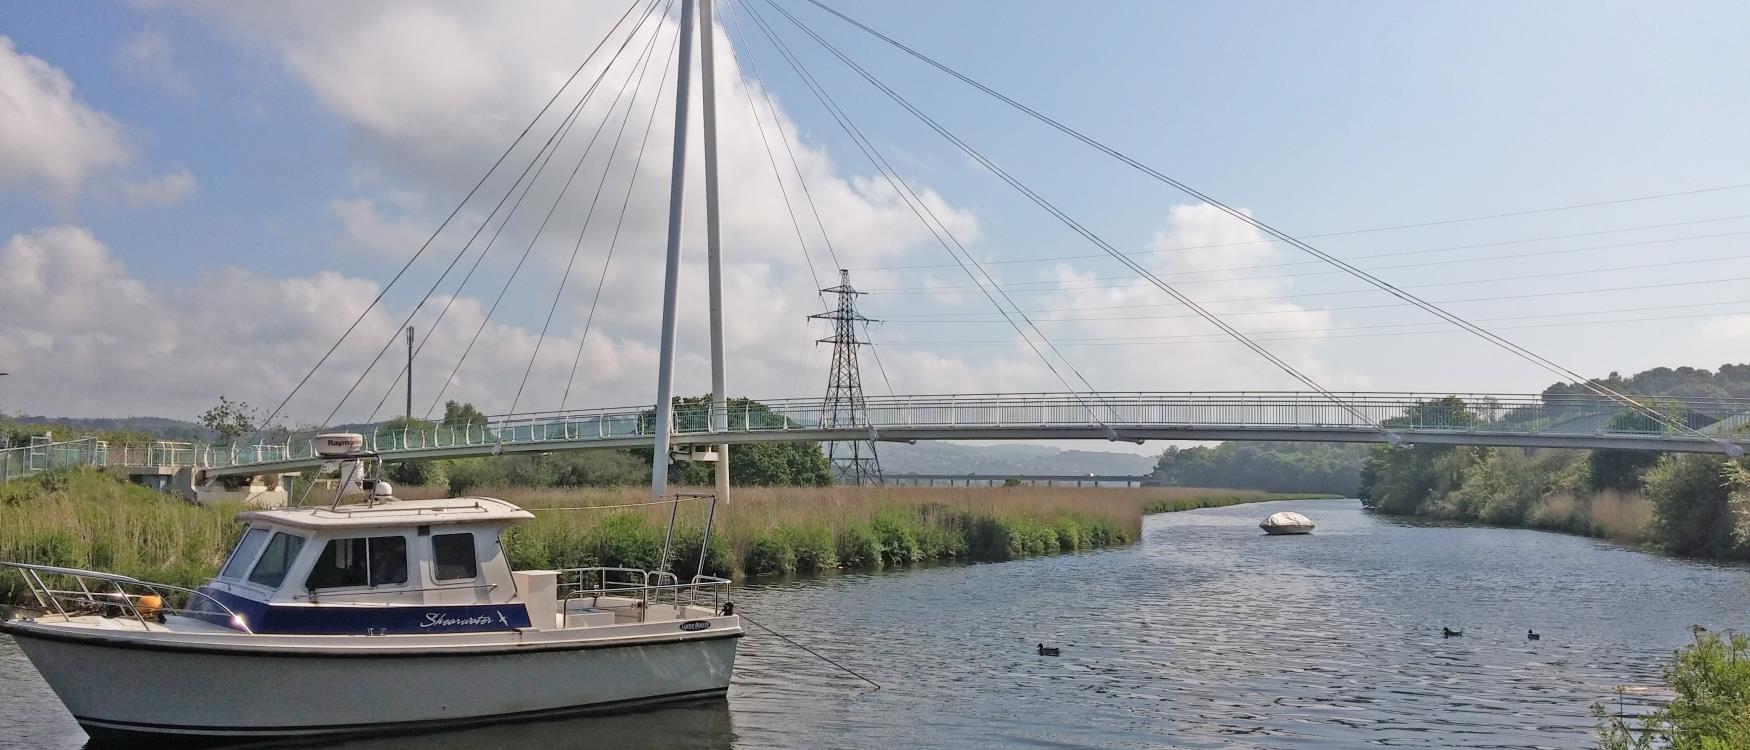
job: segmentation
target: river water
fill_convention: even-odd
[[[1750,570],[1667,559],[1588,539],[1525,530],[1449,527],[1403,522],[1364,513],[1353,499],[1259,504],[1149,516],[1140,543],[1126,548],[1013,562],[845,575],[750,586],[736,594],[739,610],[881,683],[879,692],[755,628],[742,642],[730,698],[633,714],[348,742],[337,746],[361,750],[521,747],[709,748],[1031,747],[1320,749],[1357,747],[1576,748],[1593,746],[1592,703],[1617,705],[1616,686],[1656,686],[1660,669],[1697,623],[1717,629],[1750,625]],[[8,640],[0,637],[0,747],[82,747],[84,736]],[[1310,537],[1266,537],[1256,521],[1279,510],[1300,510],[1319,524]],[[1040,641],[1063,649],[1060,658],[1036,656]],[[1465,631],[1463,638],[1442,638],[1443,625]],[[1527,628],[1544,635],[1528,643]]]

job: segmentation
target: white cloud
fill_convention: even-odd
[[[192,91],[192,85],[188,77],[173,60],[173,46],[169,39],[161,33],[153,30],[141,30],[125,39],[116,49],[112,58],[113,64],[127,75],[141,81],[147,82],[179,95],[189,95]]]
[[[64,72],[37,57],[18,51],[11,39],[0,35],[0,186],[39,180],[62,198],[70,197],[92,173],[126,161],[130,153],[121,128],[112,118],[74,98],[74,85]]]
[[[395,260],[404,260],[417,250],[429,236],[431,230],[417,225],[410,219],[403,217],[387,218],[374,201],[367,198],[332,200],[327,210],[340,224],[342,246],[348,250],[362,251]]]
[[[400,261],[422,245],[456,198],[457,185],[470,185],[616,17],[597,6],[554,2],[511,15],[487,6],[390,2],[281,8],[263,5],[197,4],[196,12],[272,54],[354,138],[351,194],[328,204],[342,248]],[[554,407],[564,384],[550,385],[568,374],[653,103],[656,119],[601,296],[571,406],[645,402],[652,396],[672,134],[672,80],[661,102],[649,101],[675,27],[666,23],[624,143],[613,140],[636,83],[610,117],[608,106],[630,69],[612,68],[564,145],[439,330],[439,337],[457,336],[460,351],[524,249],[597,123],[608,117],[610,125],[493,319],[519,322],[494,342],[503,347],[533,343],[580,231],[608,152],[614,163],[520,409]],[[807,143],[789,117],[769,112],[763,92],[743,78],[728,41],[720,36],[718,65],[727,343],[732,361],[730,389],[750,396],[816,392],[821,382],[796,382],[822,331],[805,320],[819,305],[748,100],[753,96],[795,202],[802,194],[777,138],[787,136],[843,266],[867,266],[934,246],[929,233],[885,181],[844,174],[822,148]],[[696,86],[685,248],[678,390],[696,393],[706,386],[703,284],[703,195]],[[422,292],[455,254],[558,118],[551,114],[494,180],[421,259],[408,283]],[[480,387],[484,407],[507,408],[529,350],[496,358],[490,369],[460,374],[464,387]],[[913,185],[927,205],[967,244],[979,238],[978,218],[923,185]],[[797,203],[820,282],[831,285],[835,271],[807,210]],[[907,375],[914,388],[945,389],[922,371]],[[285,350],[284,362],[312,361],[321,353]],[[448,293],[472,260],[466,259],[438,289]],[[471,246],[476,254],[496,231],[496,222]]]
[[[178,204],[192,197],[198,190],[198,183],[195,177],[185,168],[153,178],[137,182],[125,183],[121,186],[122,193],[129,203],[139,206],[160,207]]]
[[[1051,325],[1046,331],[1060,338],[1115,338],[1143,337],[1163,343],[1074,348],[1071,354],[1100,389],[1231,390],[1266,387],[1304,389],[1300,384],[1152,285],[1106,286],[1093,275],[1060,263],[1049,275],[1064,286],[1046,308],[1097,308],[1068,316],[1122,318]],[[1206,304],[1207,309],[1257,339],[1292,337],[1291,341],[1259,341],[1263,346],[1328,387],[1350,386],[1350,382],[1322,382],[1337,379],[1316,358],[1318,342],[1335,323],[1329,312],[1308,310],[1285,300],[1294,282],[1282,277],[1261,277],[1257,272],[1219,270],[1283,262],[1284,254],[1255,228],[1207,204],[1171,206],[1164,227],[1156,232],[1146,249],[1153,253],[1139,260],[1168,283],[1193,279],[1197,283],[1175,286],[1195,302],[1216,299],[1240,300]],[[1130,308],[1165,304],[1122,315],[1097,309],[1107,307]],[[1159,366],[1124,366],[1140,360],[1160,362]]]

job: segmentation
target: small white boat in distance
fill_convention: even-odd
[[[1271,515],[1259,525],[1268,535],[1289,535],[1310,533],[1314,528],[1314,523],[1307,517],[1297,512],[1279,512]]]
[[[105,573],[20,563],[0,563],[0,574],[21,575],[39,605],[20,619],[0,618],[0,631],[12,636],[81,726],[94,736],[239,738],[374,732],[536,718],[726,693],[742,625],[727,599],[729,580],[699,574],[684,582],[665,569],[594,568],[512,571],[500,542],[506,530],[534,516],[510,503],[485,497],[409,501],[379,496],[364,504],[245,511],[236,518],[247,527],[229,560],[210,582],[193,591]]]

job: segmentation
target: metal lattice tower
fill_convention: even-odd
[[[860,293],[850,285],[847,270],[840,269],[840,284],[819,291],[837,295],[836,310],[808,316],[812,318],[833,321],[833,335],[816,341],[834,345],[827,390],[823,406],[823,426],[830,428],[868,426],[867,408],[860,376],[858,347],[868,343],[859,339],[856,333],[856,324],[873,322],[856,311],[856,298]],[[828,442],[827,453],[837,483],[882,485],[882,475],[874,442],[869,440]]]

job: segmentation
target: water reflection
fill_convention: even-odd
[[[530,748],[600,747],[627,750],[686,748],[725,750],[736,745],[728,702],[721,697],[626,713],[485,726],[458,730],[345,739],[337,742],[333,739],[269,742],[225,746],[230,750],[264,750],[268,748],[332,748],[336,750],[464,750]],[[87,750],[117,750],[139,746],[124,742],[108,743],[93,741],[86,745]]]

